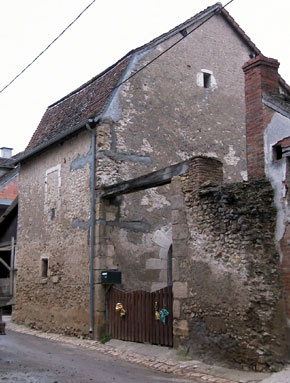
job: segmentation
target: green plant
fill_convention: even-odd
[[[111,340],[111,336],[108,334],[106,334],[100,339],[100,343],[104,344],[110,341]]]

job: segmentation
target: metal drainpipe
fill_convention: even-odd
[[[89,124],[89,123],[93,121],[88,120],[90,121],[86,124],[86,128],[90,131],[91,135],[91,145],[92,149],[91,158],[91,179],[90,183],[91,195],[91,200],[90,223],[90,231],[91,229],[90,236],[90,313],[89,311],[90,317],[90,324],[89,333],[93,338],[94,328],[94,262],[95,240],[95,173],[96,165],[95,161],[96,153],[96,134],[95,130],[93,130]]]

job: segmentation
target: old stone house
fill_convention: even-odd
[[[238,362],[263,367],[285,356],[285,341],[271,353],[259,349],[265,345],[260,335],[271,327],[273,316],[278,319],[273,326],[274,342],[285,338],[278,260],[274,235],[276,222],[275,209],[272,205],[273,192],[266,180],[259,180],[257,184],[244,184],[252,153],[246,141],[244,74],[242,68],[245,62],[261,53],[221,5],[217,3],[165,34],[128,54],[105,71],[48,108],[23,155],[20,159],[20,188],[17,257],[17,302],[13,317],[17,322],[48,330],[101,337],[106,331],[107,288],[101,283],[101,271],[113,269],[122,272],[121,289],[127,291],[143,290],[152,292],[173,284],[173,301],[168,314],[173,321],[173,344],[191,350],[224,347],[225,353]],[[260,299],[259,286],[265,286],[265,297],[272,296],[268,320],[259,319],[249,292],[253,290],[253,297]],[[276,97],[289,94],[289,87],[276,72]],[[259,262],[258,253],[264,259],[273,259],[271,272],[276,277],[266,285],[261,277],[268,272],[267,262]],[[267,253],[252,236],[259,229],[260,241],[267,240]],[[262,129],[256,140],[263,154],[263,134]],[[286,142],[277,142],[278,152],[285,153]],[[257,265],[261,285],[255,278],[250,278]],[[150,64],[152,60],[179,40],[176,45]],[[240,219],[243,204],[247,206],[244,210],[244,218]],[[260,110],[266,105],[260,96]],[[251,336],[257,343],[249,346]],[[255,206],[258,213],[252,217]]]
[[[17,228],[18,198],[16,197],[10,206],[6,208],[5,212],[0,217],[0,323],[1,321],[1,309],[8,313],[11,313],[11,305],[15,304],[15,270],[14,266],[15,254],[15,248],[17,237]]]

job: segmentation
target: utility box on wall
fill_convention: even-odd
[[[104,284],[121,284],[121,272],[117,270],[107,270],[101,272],[101,283]]]

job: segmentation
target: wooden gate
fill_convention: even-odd
[[[172,287],[170,286],[151,293],[143,291],[125,292],[112,287],[109,294],[108,311],[108,317],[109,333],[112,338],[128,341],[147,343],[168,346],[173,346],[173,326],[172,303]],[[163,313],[169,312],[167,316],[165,314],[165,323],[162,322],[161,317],[158,321],[158,313],[164,308]],[[120,309],[116,312],[116,305],[120,303],[125,312]]]

